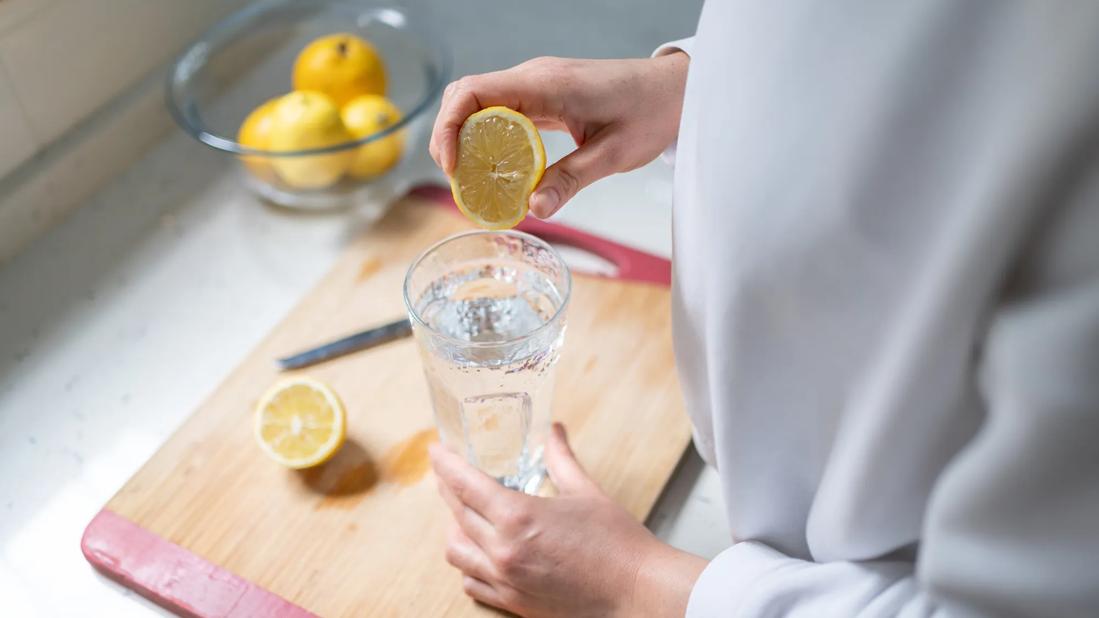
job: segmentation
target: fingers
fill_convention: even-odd
[[[619,171],[620,163],[614,140],[611,132],[603,131],[590,138],[574,151],[546,169],[540,183],[530,198],[529,207],[532,213],[539,218],[547,218],[556,212],[580,190],[595,181]]]
[[[513,510],[512,503],[525,497],[504,487],[488,476],[472,466],[459,456],[439,444],[432,444],[429,451],[433,467],[437,477],[461,504],[475,511],[490,523],[495,522],[500,515]]]
[[[554,423],[545,451],[545,457],[547,469],[554,483],[563,494],[584,492],[596,489],[595,485],[577,460],[568,443],[564,426],[559,423]]]
[[[505,609],[514,609],[515,591],[501,581],[496,569],[486,553],[459,529],[452,529],[448,539],[446,554],[447,561],[463,573],[463,588],[467,595],[482,603]]]
[[[439,487],[440,494],[453,514],[456,523],[464,534],[480,547],[485,548],[493,541],[494,533],[494,527],[478,513],[462,503],[445,484],[440,482]]]
[[[549,112],[557,107],[548,100],[556,96],[557,88],[537,79],[538,63],[526,63],[507,70],[484,74],[464,77],[450,84],[444,92],[439,113],[436,117],[429,146],[429,152],[436,163],[449,175],[453,172],[456,162],[456,149],[459,130],[467,117],[480,109],[495,105],[503,105],[525,114],[537,124],[547,128],[557,128],[561,126],[560,114]]]
[[[483,84],[492,74],[482,76],[465,77],[448,85],[442,99],[440,110],[436,117],[429,145],[429,152],[439,167],[449,175],[453,173],[456,162],[456,149],[458,132],[462,124],[469,115],[490,104],[482,104],[474,83]],[[486,92],[484,97],[488,100]]]
[[[539,130],[546,131],[556,131],[569,132],[570,130],[564,121],[556,118],[547,118],[543,119],[533,119],[532,121]]]
[[[465,574],[487,582],[498,580],[494,566],[485,551],[472,540],[459,528],[454,528],[449,536],[446,551],[446,559],[448,563],[457,568]]]
[[[505,599],[505,594],[490,584],[482,580],[467,575],[463,579],[463,589],[466,594],[477,601],[497,608],[506,609],[510,608]]]

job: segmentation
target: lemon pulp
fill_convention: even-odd
[[[293,468],[304,468],[322,463],[331,457],[343,443],[345,436],[345,412],[342,404],[336,395],[326,386],[309,378],[297,378],[276,385],[263,398],[257,407],[255,429],[256,438],[262,449],[273,459],[286,466]]]
[[[513,228],[526,216],[530,194],[541,179],[545,166],[545,153],[538,131],[532,122],[523,115],[506,107],[497,106],[484,109],[468,117],[459,131],[456,166],[451,179],[452,193],[461,211],[479,226],[491,229]]]

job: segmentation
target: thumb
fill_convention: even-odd
[[[562,494],[580,493],[596,489],[595,485],[577,460],[567,440],[567,436],[563,425],[559,423],[554,423],[545,451],[547,469],[552,480]]]
[[[606,132],[594,137],[547,169],[529,201],[529,209],[537,218],[547,218],[555,213],[582,189],[599,179],[617,172],[617,157],[613,156],[611,139]]]

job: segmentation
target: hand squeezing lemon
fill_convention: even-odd
[[[461,212],[480,227],[488,229],[505,229],[515,227],[527,214],[530,195],[540,182],[545,169],[545,150],[537,129],[531,120],[524,115],[507,107],[494,105],[468,116],[458,134],[457,161],[451,180],[452,195]]]

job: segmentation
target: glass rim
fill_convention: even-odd
[[[454,234],[435,242],[417,256],[407,270],[402,287],[402,295],[405,306],[413,322],[428,330],[432,335],[462,347],[473,348],[491,348],[517,344],[528,340],[542,332],[562,318],[571,299],[572,285],[572,274],[567,264],[559,252],[548,242],[534,235],[516,230],[472,230]],[[443,246],[452,242],[474,236],[507,236],[531,241],[549,251],[561,266],[564,273],[564,289],[560,304],[552,316],[541,325],[522,335],[503,342],[478,342],[459,339],[446,334],[427,324],[413,306],[410,297],[410,286],[412,274],[427,257]]]

